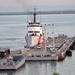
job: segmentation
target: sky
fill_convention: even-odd
[[[14,7],[27,6],[75,6],[75,0],[0,0],[0,7]]]
[[[4,12],[8,11],[8,10],[12,12],[13,11],[21,11],[25,10],[25,6],[27,10],[28,8],[28,10],[32,7],[30,6],[35,7],[37,7],[35,8],[41,9],[42,6],[43,10],[45,9],[45,10],[49,9],[47,10],[59,10],[64,9],[62,10],[67,9],[75,10],[75,0],[0,0],[0,12]],[[44,9],[44,7],[45,7],[45,8]],[[53,7],[54,7],[54,8],[53,9]],[[31,10],[32,10],[32,9],[31,8]]]

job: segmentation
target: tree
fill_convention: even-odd
[[[53,75],[61,75],[58,73],[54,72]]]

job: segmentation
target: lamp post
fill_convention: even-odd
[[[48,26],[52,26],[53,28],[52,27],[53,31],[52,30],[53,37],[53,47],[55,50],[55,38],[54,33],[55,27],[54,29],[54,24],[48,24]],[[46,23],[44,26],[44,36],[45,48],[45,54],[46,52]]]
[[[52,31],[53,35],[53,46],[55,50],[55,39],[54,32],[55,28],[54,30],[54,24],[52,24],[53,28],[53,33]]]
[[[46,23],[44,26],[44,35],[45,47],[45,54],[46,52]]]
[[[52,30],[53,38],[52,36],[53,40],[53,45],[52,43],[54,50],[55,48],[55,41],[54,30],[55,32],[54,24],[48,24],[48,26],[52,26]]]

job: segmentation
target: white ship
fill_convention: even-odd
[[[36,22],[36,14],[37,16],[35,9],[33,14],[34,18],[33,22],[29,22],[27,28],[27,33],[25,37],[26,42],[26,46],[29,47],[33,47],[43,42],[43,38],[42,25],[41,26],[39,22]]]

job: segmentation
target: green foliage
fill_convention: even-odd
[[[54,72],[53,75],[61,75],[58,73]]]

